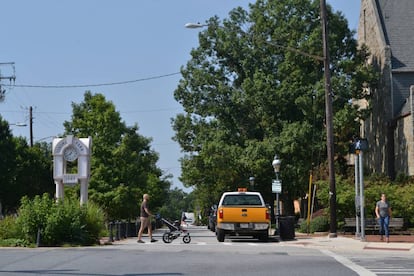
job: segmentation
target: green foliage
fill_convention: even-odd
[[[186,211],[192,211],[193,207],[192,203],[194,199],[194,196],[190,194],[187,194],[180,189],[175,188],[172,190],[170,190],[168,196],[164,202],[162,207],[158,209],[158,213],[163,217],[172,220],[176,220],[181,218],[181,212]]]
[[[87,245],[96,244],[99,240],[100,234],[104,227],[104,216],[102,211],[98,207],[91,203],[84,206],[80,206],[78,201],[66,199],[62,202],[55,203],[46,193],[42,197],[36,196],[32,201],[26,197],[22,199],[22,203],[17,220],[17,224],[23,234],[23,238],[30,243],[35,243],[37,238],[38,231],[40,231],[41,245],[61,245],[65,243]]]
[[[151,139],[144,137],[138,133],[138,126],[127,127],[116,110],[112,102],[107,101],[103,94],[93,94],[86,90],[83,103],[72,103],[73,113],[71,121],[65,121],[65,134],[72,134],[78,137],[91,137],[93,142],[93,154],[91,160],[91,176],[89,184],[89,199],[102,207],[108,219],[131,219],[139,215],[139,203],[144,193],[151,194],[151,208],[156,209],[162,205],[170,186],[168,181],[169,175],[163,176],[163,172],[155,165],[158,161],[158,154],[152,150],[150,145]]]
[[[1,185],[0,194],[0,203],[7,213],[8,209],[13,209],[13,203],[14,197],[9,198],[13,191],[14,185],[13,179],[14,175],[14,169],[16,166],[16,150],[15,145],[8,123],[2,119],[0,115],[0,150],[1,154],[0,163],[0,181]]]
[[[325,216],[319,216],[315,218],[314,218],[310,221],[309,228],[309,233],[322,232],[328,231],[329,229],[329,222],[327,217]],[[300,225],[299,232],[304,233],[308,233],[308,229],[307,222],[305,219]]]
[[[24,137],[13,137],[10,131],[8,123],[2,120],[0,115],[0,150],[1,154],[0,167],[0,181],[1,185],[0,194],[0,201],[1,205],[0,212],[7,214],[14,214],[17,210],[19,206],[21,197],[26,196],[32,197],[46,192],[53,194],[54,185],[51,181],[52,177],[52,173],[51,150],[43,144],[36,143],[33,147],[29,147]]]
[[[34,246],[26,241],[27,240],[22,239],[11,238],[7,239],[3,239],[5,240],[0,239],[0,247],[32,247]]]
[[[365,216],[371,218],[375,217],[375,207],[376,203],[380,198],[381,193],[385,193],[392,208],[392,217],[403,217],[405,221],[409,225],[414,225],[414,206],[412,203],[414,200],[414,183],[412,180],[403,184],[390,181],[386,176],[376,175],[368,176],[364,181],[365,209]],[[337,204],[337,219],[338,223],[342,222],[345,217],[355,217],[355,185],[353,179],[348,179],[336,178]],[[318,181],[318,187],[317,198],[323,207],[329,208],[329,183],[325,181]]]
[[[21,206],[19,210],[19,215],[17,219],[17,223],[22,232],[24,238],[31,243],[35,243],[36,241],[38,230],[46,229],[48,214],[54,211],[54,202],[47,194],[43,194],[43,197],[37,196],[32,200],[27,197],[23,197],[21,201]]]
[[[351,217],[355,216],[355,187],[354,183],[349,181],[349,179],[345,179],[341,177],[337,177],[336,180],[337,205],[337,221],[343,221],[345,217]],[[317,191],[317,198],[322,206],[328,208],[329,206],[329,181],[319,181],[316,183]]]
[[[12,238],[20,237],[21,236],[19,230],[19,229],[16,223],[16,218],[13,216],[7,216],[0,220],[0,240],[4,240]]]

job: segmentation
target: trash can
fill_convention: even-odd
[[[280,239],[283,240],[293,240],[295,237],[295,216],[282,216],[284,217],[279,217],[279,229]]]

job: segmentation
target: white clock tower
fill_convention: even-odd
[[[90,176],[90,162],[92,142],[91,137],[85,138],[77,138],[70,135],[63,138],[55,138],[53,141],[52,148],[54,160],[54,168],[53,172],[56,188],[56,198],[62,200],[64,197],[64,185],[76,185],[80,181],[80,203],[83,204],[88,202],[88,184]],[[77,169],[76,173],[67,173],[67,162],[77,162]]]

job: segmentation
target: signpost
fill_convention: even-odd
[[[273,179],[272,182],[272,193],[275,193],[276,195],[276,217],[276,221],[277,231],[281,230],[280,229],[279,223],[280,211],[279,195],[282,191],[282,184],[280,180],[278,179]]]
[[[361,241],[365,241],[365,208],[364,191],[363,168],[363,152],[368,150],[368,143],[367,139],[356,137],[355,138],[349,149],[349,153],[354,154],[355,156],[355,197],[356,225],[356,229],[355,233],[357,237],[359,236]]]

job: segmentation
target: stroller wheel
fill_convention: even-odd
[[[183,237],[183,242],[186,243],[186,244],[191,242],[191,238],[189,234],[188,234],[184,236]]]
[[[172,234],[168,233],[164,233],[162,237],[162,238],[165,243],[171,243],[173,240],[174,239]]]

